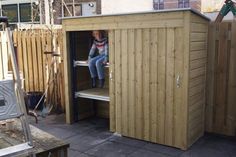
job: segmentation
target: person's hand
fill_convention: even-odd
[[[106,65],[107,63],[107,61],[103,61],[103,64]]]

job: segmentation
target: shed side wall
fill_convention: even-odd
[[[204,124],[205,104],[206,82],[206,74],[207,52],[207,48],[208,26],[208,21],[199,17],[194,14],[191,14],[191,19],[190,30],[191,28],[190,37],[190,50],[189,81],[189,101],[188,106],[189,104],[188,110],[189,114],[188,119],[188,144],[189,146],[193,143],[200,137],[203,135],[204,131]]]

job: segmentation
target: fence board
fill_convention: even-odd
[[[206,129],[208,132],[212,132],[226,135],[235,136],[236,134],[236,108],[235,110],[236,92],[235,86],[236,84],[236,68],[235,51],[236,29],[236,23],[228,22],[223,22],[218,26],[212,23],[210,26],[209,32],[208,63],[207,91],[206,119]]]

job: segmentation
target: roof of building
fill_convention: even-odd
[[[156,10],[141,12],[132,12],[128,13],[112,14],[101,14],[97,15],[85,16],[80,16],[66,17],[62,17],[58,18],[63,20],[66,19],[86,18],[95,17],[115,16],[126,15],[141,14],[157,13],[173,12],[186,11],[191,11],[191,12],[200,16],[210,21],[210,18],[209,18],[203,14],[196,10],[192,8],[179,8],[177,9],[168,9],[160,10]]]

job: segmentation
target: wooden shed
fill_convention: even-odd
[[[92,115],[96,109],[98,115],[105,115],[109,112],[110,127],[110,131],[129,137],[180,148],[185,150],[204,134],[204,118],[205,96],[207,49],[208,25],[209,22],[207,18],[191,9],[179,9],[177,10],[166,10],[154,12],[127,14],[64,18],[62,22],[63,24],[65,56],[64,54],[65,76],[66,117],[69,124],[77,120]],[[87,59],[89,50],[92,42],[91,30],[103,30],[107,32],[109,43],[109,66],[106,67],[107,75],[106,88],[102,89],[90,89],[90,78],[87,65],[83,61]]]

